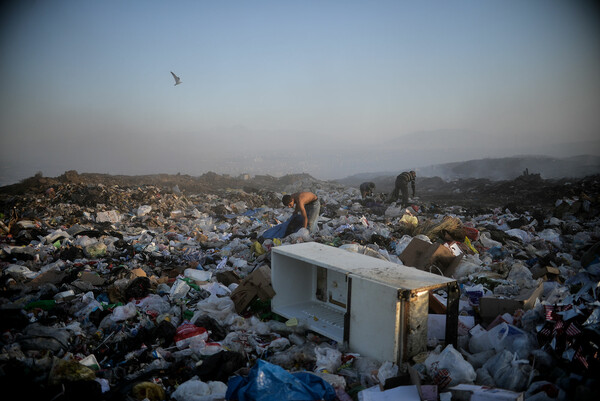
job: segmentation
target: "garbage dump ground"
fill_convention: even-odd
[[[362,200],[358,188],[316,180],[305,174],[281,177],[260,176],[245,180],[211,173],[198,177],[167,175],[130,177],[68,172],[56,179],[37,176],[0,189],[0,326],[0,383],[21,399],[54,400],[357,400],[418,399],[597,400],[600,357],[600,176],[550,181],[531,174],[511,181],[464,180],[448,183],[435,178],[417,178],[417,194],[407,209],[386,201],[385,187],[377,188],[373,197]],[[297,319],[281,317],[271,310],[270,266],[273,248],[307,242],[318,243],[455,279],[460,289],[457,344],[445,344],[444,333],[448,294],[440,289],[429,293],[426,350],[405,360],[377,360],[355,352],[346,345],[319,334]],[[281,207],[281,195],[306,190],[316,193],[322,205],[317,233],[300,229],[282,238],[264,238],[265,231],[289,219],[292,210]]]

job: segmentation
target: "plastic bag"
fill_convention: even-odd
[[[523,243],[527,243],[531,242],[532,238],[531,234],[529,232],[519,229],[510,229],[504,232],[510,236],[516,238],[522,241]]]
[[[478,240],[484,247],[489,248],[501,248],[502,244],[499,242],[492,239],[491,240],[491,235],[489,232],[485,231],[486,232],[480,232],[479,238]]]
[[[403,235],[399,240],[390,244],[394,251],[395,255],[400,255],[406,248],[413,238],[409,235]]]
[[[491,377],[494,379],[495,385],[497,387],[514,391],[523,391],[526,387],[532,369],[527,360],[518,360],[516,355],[507,350],[503,350],[484,364],[482,368],[488,371]]]
[[[477,377],[476,378],[476,383],[479,385],[490,387],[495,387],[495,382],[491,375],[490,374],[485,368],[481,367],[476,370]]]
[[[461,350],[461,353],[465,358],[473,367],[474,369],[478,369],[484,365],[488,360],[496,354],[496,351],[492,349],[472,354],[470,354],[463,350]]]
[[[295,243],[302,242],[307,242],[311,241],[311,237],[310,232],[307,228],[300,228],[298,231],[288,236],[291,242]]]
[[[545,229],[539,233],[538,234],[539,237],[544,240],[550,242],[554,245],[560,248],[562,246],[562,242],[560,238],[560,233],[553,229],[547,228],[549,229]]]
[[[480,260],[474,257],[475,255],[465,255],[460,261],[458,266],[457,266],[456,270],[452,276],[453,278],[458,279],[462,278],[485,269],[482,265]]]
[[[418,221],[417,217],[413,216],[409,214],[404,214],[400,220],[399,223],[401,223],[405,224],[409,226],[415,227],[418,225]]]
[[[341,360],[342,354],[339,350],[333,348],[327,347],[315,347],[315,352],[317,360],[316,363],[315,372],[323,372],[334,373],[341,364]]]
[[[137,312],[136,305],[132,302],[122,306],[118,306],[114,308],[112,316],[113,321],[117,322],[126,320],[136,316]]]
[[[299,372],[291,373],[278,366],[259,359],[250,371],[248,377],[235,376],[229,379],[225,398],[229,400],[248,401],[281,401],[314,400],[334,401],[337,397],[334,388],[328,383],[317,375],[307,372]]]
[[[206,329],[202,327],[199,327],[189,322],[185,322],[177,328],[176,333],[174,337],[174,341],[179,349],[187,348],[193,340],[200,340],[204,341],[208,338],[208,334]]]
[[[157,294],[151,294],[146,297],[136,302],[136,306],[141,310],[147,313],[153,311],[158,312],[158,314],[167,313],[171,308],[170,303]]]
[[[221,324],[227,326],[231,325],[237,315],[235,312],[235,306],[230,297],[218,297],[216,294],[212,293],[209,297],[197,303],[196,307],[197,311],[191,321],[195,321],[199,316],[208,315],[212,317]]]
[[[199,269],[197,269],[188,268],[184,270],[184,276],[200,282],[210,281],[210,280],[212,276],[212,272]]]
[[[398,372],[398,366],[391,362],[387,361],[382,364],[382,365],[379,369],[377,375],[378,380],[381,384],[385,384],[385,381],[389,378],[397,376]]]
[[[470,352],[475,353],[483,352],[492,348],[497,352],[507,349],[517,354],[519,358],[527,358],[534,347],[527,333],[512,325],[504,322],[487,331],[481,331],[474,334],[469,341],[469,348]]]
[[[150,205],[143,205],[139,207],[138,208],[136,211],[136,215],[139,217],[145,216],[147,214],[151,212],[152,208]]]
[[[172,393],[171,397],[178,401],[210,401],[223,399],[227,390],[225,383],[218,381],[210,381],[206,383],[196,378],[193,378],[179,385],[176,390]]]
[[[520,263],[514,263],[507,277],[507,280],[516,283],[519,287],[524,288],[531,288],[535,286],[536,282],[533,278],[531,270],[527,267]]]
[[[426,366],[429,374],[435,384],[442,388],[459,384],[472,384],[476,378],[476,374],[473,368],[454,347],[450,344],[439,354],[432,353],[425,361]]]

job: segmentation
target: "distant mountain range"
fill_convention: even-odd
[[[525,156],[520,156],[501,158],[489,158],[432,165],[416,169],[417,177],[439,177],[446,181],[473,178],[482,178],[497,181],[514,179],[520,175],[529,174],[538,174],[544,179],[579,178],[592,175],[600,174],[600,156],[583,155],[564,158],[558,158],[546,156]],[[370,181],[387,177],[394,177],[402,171],[388,171],[382,172],[362,173],[335,180],[334,181],[344,185],[355,186],[365,181]]]

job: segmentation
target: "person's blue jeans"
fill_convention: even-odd
[[[318,219],[320,212],[320,203],[318,199],[304,206],[307,214],[307,220],[308,218],[307,227],[310,233],[315,233],[318,229]]]

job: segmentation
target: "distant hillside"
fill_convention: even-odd
[[[600,156],[581,155],[567,158],[556,158],[545,156],[520,156],[505,158],[490,158],[426,166],[417,169],[417,177],[439,177],[446,181],[461,179],[487,179],[495,181],[511,180],[523,175],[526,170],[531,174],[538,174],[544,179],[579,178],[600,173]],[[364,173],[354,175],[334,181],[349,186],[358,186],[361,182],[370,181],[385,183],[386,186],[393,185],[393,178],[402,171],[386,172]]]

